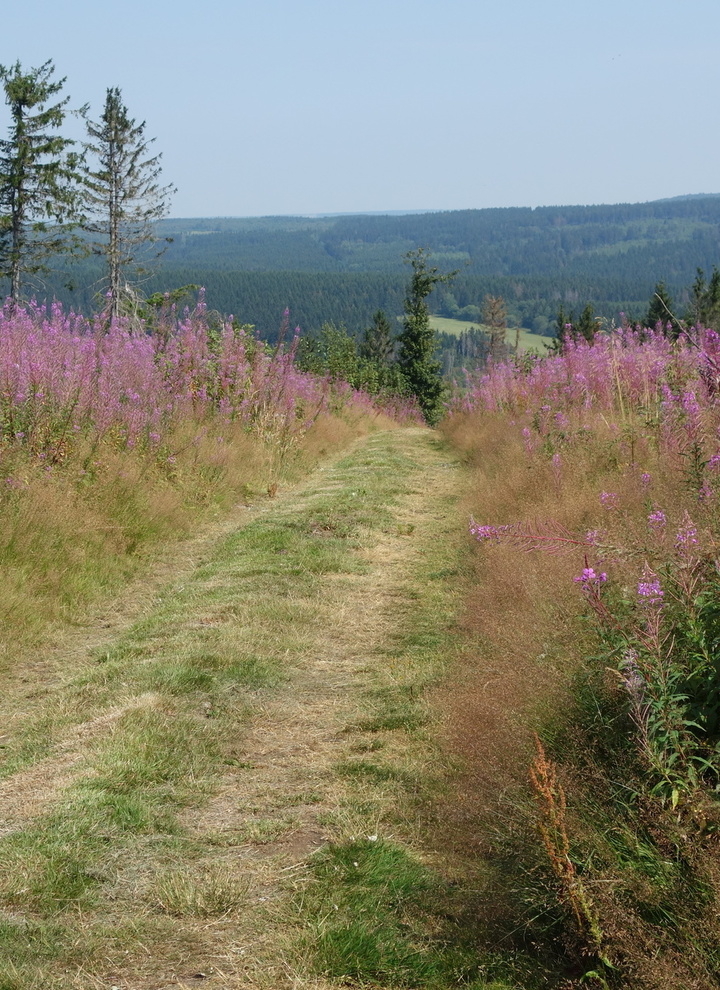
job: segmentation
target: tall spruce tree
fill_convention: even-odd
[[[440,273],[438,268],[429,266],[429,252],[421,248],[407,254],[405,260],[412,266],[412,274],[404,304],[403,330],[399,336],[399,346],[398,363],[411,395],[415,397],[428,424],[433,425],[439,420],[442,410],[442,398],[445,386],[441,374],[441,364],[435,357],[437,346],[437,337],[429,322],[429,310],[426,300],[436,285],[451,282],[458,272]]]
[[[720,329],[720,269],[714,265],[709,284],[705,278],[705,274],[701,268],[697,269],[696,277],[691,290],[691,300],[686,319],[691,325],[701,325],[715,329]]]
[[[24,72],[19,61],[10,67],[0,66],[0,79],[11,116],[7,138],[0,140],[0,273],[10,279],[10,295],[15,302],[20,298],[22,287],[28,276],[48,271],[48,258],[74,246],[72,231],[77,226],[80,182],[79,157],[72,149],[74,142],[58,133],[66,117],[69,97],[51,102],[62,89],[65,79],[53,81],[54,65],[50,59],[39,67]]]
[[[490,353],[493,361],[498,361],[505,357],[505,340],[507,329],[507,311],[504,297],[487,294],[484,298],[482,314],[483,323],[490,329]]]
[[[384,311],[380,309],[373,314],[371,326],[365,329],[361,344],[361,356],[383,366],[389,364],[392,358],[394,349],[394,341],[392,327]]]
[[[157,258],[162,252],[153,249],[161,239],[155,233],[155,223],[168,214],[170,196],[176,191],[173,185],[161,186],[158,181],[161,173],[160,155],[150,156],[149,148],[155,139],[145,139],[145,122],[137,124],[123,103],[120,88],[107,89],[104,109],[99,122],[85,121],[90,140],[84,144],[95,166],[87,165],[85,169],[85,212],[84,229],[96,238],[91,244],[94,253],[104,256],[107,270],[105,279],[107,304],[106,309],[110,316],[119,316],[125,305],[137,299],[136,284],[150,273],[146,266],[151,257]]]
[[[672,335],[677,335],[678,323],[673,315],[674,303],[663,280],[656,285],[649,303],[648,311],[645,318],[645,325],[653,330],[659,323],[664,331],[669,325]]]

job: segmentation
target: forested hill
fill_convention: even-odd
[[[667,267],[662,276],[669,282],[691,280],[697,266],[710,266],[718,260],[720,244],[720,195],[636,204],[469,210],[395,216],[369,215],[310,218],[291,217],[166,220],[160,224],[161,235],[175,238],[167,254],[167,265],[229,270],[338,272],[357,271],[401,271],[403,254],[419,246],[428,247],[440,265],[460,267],[469,274],[490,276],[545,275],[562,271],[565,275],[648,278],[648,268]]]
[[[542,334],[550,332],[560,306],[577,312],[591,301],[597,314],[611,318],[623,311],[633,318],[643,317],[655,284],[664,279],[681,311],[698,266],[708,272],[720,261],[720,194],[634,204],[467,210],[402,215],[173,219],[162,221],[157,232],[172,239],[155,278],[146,284],[145,291],[162,291],[192,282],[206,286],[209,306],[256,326],[263,336],[272,336],[289,306],[292,322],[311,332],[328,320],[345,323],[353,332],[365,327],[378,307],[393,315],[400,314],[408,269],[402,261],[407,252],[421,246],[431,249],[432,263],[445,270],[459,270],[456,281],[431,296],[432,309],[444,316],[477,321],[485,293],[499,294],[507,300],[510,320]],[[67,276],[52,285],[59,297],[85,309],[92,304],[88,262],[70,275],[76,291],[66,293]]]

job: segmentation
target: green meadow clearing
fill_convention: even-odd
[[[437,316],[430,316],[430,325],[437,331],[458,336],[462,333],[475,328],[489,332],[489,328],[481,324],[463,321]],[[520,327],[519,332],[519,348],[523,351],[534,349],[541,353],[545,353],[545,345],[551,344],[553,338],[532,333]],[[514,347],[516,336],[516,328],[508,328],[506,335],[506,342]]]

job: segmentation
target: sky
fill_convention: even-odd
[[[242,216],[637,202],[692,193],[720,193],[720,130],[713,110],[719,89],[720,2],[716,0],[491,0],[200,0],[125,0],[121,5],[87,0],[25,0],[4,11],[0,64],[32,68],[52,59],[74,106],[90,102],[92,119],[100,117],[107,87],[119,86],[130,115],[142,122],[162,156],[163,180],[178,187],[169,211],[173,217]],[[0,133],[8,126],[7,108],[0,103]],[[66,131],[82,136],[80,121],[70,120]]]

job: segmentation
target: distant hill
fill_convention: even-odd
[[[168,266],[254,271],[403,271],[403,254],[419,246],[429,247],[438,264],[461,268],[464,273],[483,276],[556,275],[602,278],[627,277],[649,281],[659,277],[675,283],[692,277],[697,266],[709,267],[718,259],[720,244],[720,196],[689,196],[647,203],[600,206],[518,207],[391,215],[190,219],[165,220],[158,226],[162,235],[175,238],[165,258]]]
[[[403,260],[407,252],[422,246],[431,250],[433,265],[459,273],[454,284],[434,293],[430,302],[439,316],[476,321],[486,292],[505,296],[511,321],[542,334],[550,331],[560,305],[577,311],[591,301],[600,315],[614,317],[621,310],[638,319],[645,311],[655,283],[664,279],[681,309],[698,266],[709,272],[720,259],[720,195],[691,195],[638,204],[502,208],[390,214],[167,219],[157,226],[160,236],[172,238],[158,275],[145,287],[151,292],[189,283],[206,285],[209,305],[257,326],[262,335],[273,335],[288,305],[292,320],[310,331],[329,318],[357,331],[369,323],[373,311],[381,306],[394,315],[400,313],[408,270]],[[54,284],[56,294],[83,307],[90,305],[87,263],[71,272],[71,281],[82,288],[68,295],[65,276]]]
[[[706,193],[695,193],[693,194],[687,194],[679,196],[666,198],[656,201],[659,202],[675,202],[685,200],[720,197],[720,193],[714,193],[710,194]]]

